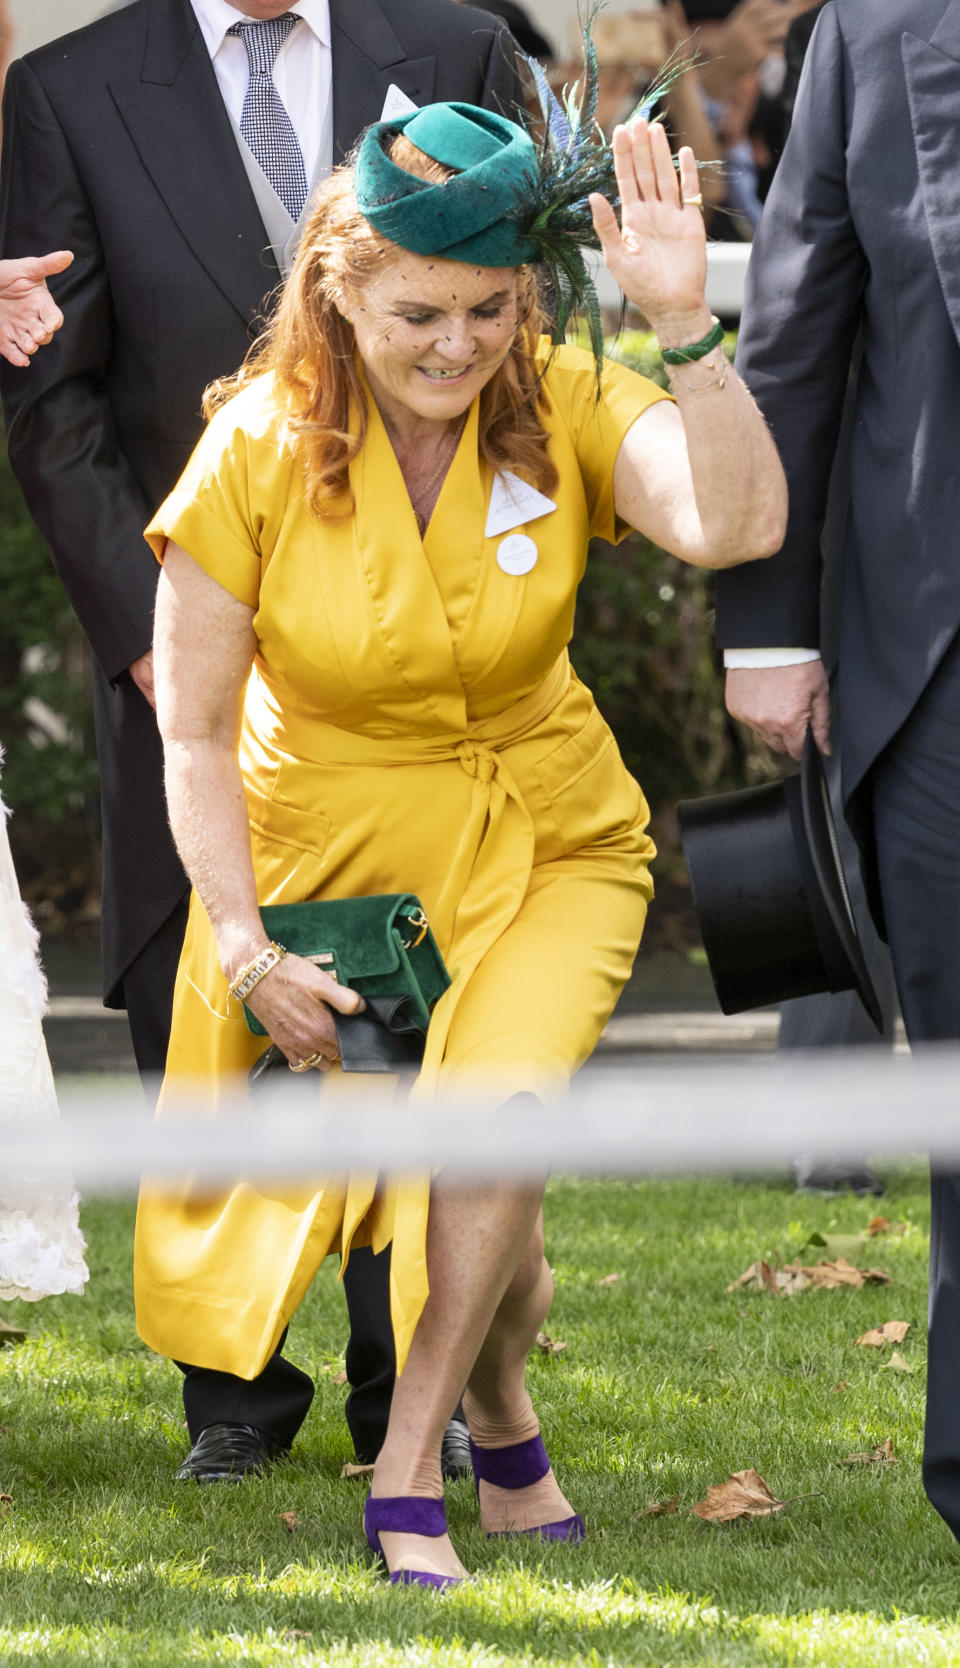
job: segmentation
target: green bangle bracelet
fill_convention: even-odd
[[[680,348],[661,348],[661,358],[666,365],[680,365],[696,361],[704,357],[723,342],[725,331],[718,318],[714,317],[710,331],[696,343]]]

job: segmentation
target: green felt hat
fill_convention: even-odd
[[[390,241],[414,253],[497,267],[514,267],[536,258],[537,246],[523,231],[538,174],[538,155],[530,136],[514,122],[493,112],[464,103],[438,103],[370,127],[362,138],[355,165],[354,188],[359,209],[372,226]],[[385,152],[384,141],[400,132],[434,161],[458,171],[444,183],[430,183],[398,167]]]
[[[535,142],[521,126],[496,113],[464,103],[437,103],[370,127],[362,137],[355,161],[354,188],[360,213],[386,238],[413,253],[497,267],[539,262],[551,277],[556,315],[554,339],[562,342],[569,317],[579,311],[586,319],[599,378],[604,348],[601,310],[583,249],[600,247],[590,219],[589,195],[597,191],[618,204],[613,154],[598,124],[599,66],[591,34],[600,0],[583,17],[584,76],[557,99],[538,60],[523,54],[540,103],[543,135]],[[385,153],[385,141],[401,132],[428,156],[457,172],[444,183],[432,184],[398,167]],[[632,115],[647,117],[694,60],[677,47],[646,90]]]

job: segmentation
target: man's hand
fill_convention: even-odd
[[[70,251],[59,251],[40,257],[27,257],[0,261],[0,354],[15,366],[26,367],[37,348],[48,343],[63,323],[63,315],[47,289],[46,278],[66,269],[74,259]]]
[[[732,716],[748,724],[774,751],[787,753],[795,760],[801,760],[807,728],[811,728],[820,753],[830,754],[829,686],[822,660],[771,667],[729,669],[726,675],[726,705]]]
[[[156,701],[154,685],[154,659],[152,649],[129,666],[128,670],[131,677],[142,694],[152,708],[156,711]]]
[[[704,44],[709,61],[702,65],[700,72],[702,86],[709,96],[723,102],[741,76],[756,70],[767,56],[781,48],[791,21],[798,11],[804,9],[803,0],[788,0],[785,5],[778,0],[742,0]],[[692,28],[694,46],[698,41],[695,24]]]

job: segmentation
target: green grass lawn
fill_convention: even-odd
[[[373,1568],[361,1536],[363,1482],[340,1481],[340,1463],[351,1457],[342,1411],[343,1301],[329,1264],[294,1323],[289,1353],[318,1379],[317,1401],[293,1455],[261,1481],[206,1489],[171,1481],[186,1444],[176,1371],[137,1340],[130,1304],[132,1208],[107,1202],[85,1208],[92,1280],[86,1297],[3,1307],[4,1318],[29,1328],[27,1343],[0,1351],[0,1489],[13,1497],[0,1520],[0,1664],[280,1663],[347,1665],[646,1664],[655,1665],[945,1665],[960,1662],[960,1558],[951,1536],[925,1502],[920,1481],[928,1208],[922,1169],[897,1170],[879,1209],[906,1230],[873,1242],[868,1260],[892,1274],[891,1286],[777,1297],[725,1289],[755,1257],[796,1254],[812,1231],[857,1232],[874,1214],[873,1201],[810,1199],[779,1186],[716,1180],[640,1183],[554,1182],[548,1202],[548,1247],[558,1284],[549,1330],[566,1351],[532,1360],[530,1377],[560,1481],[588,1522],[582,1548],[487,1542],[478,1530],[471,1486],[447,1489],[452,1536],[477,1581],[443,1597],[389,1589]],[[752,1465],[789,1508],[778,1516],[713,1526],[691,1513],[710,1485]],[[855,1337],[888,1318],[913,1323],[900,1352],[913,1374],[889,1370],[890,1353],[856,1348]],[[896,1464],[845,1467],[840,1461],[892,1438]],[[648,1503],[680,1496],[676,1515],[642,1516]]]

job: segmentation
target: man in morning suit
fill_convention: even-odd
[[[798,758],[808,724],[823,749],[830,742],[830,691],[820,657],[820,530],[854,342],[862,348],[855,391],[833,708],[840,727],[843,796],[861,844],[875,911],[886,924],[902,1012],[911,1042],[960,1038],[960,470],[960,0],[830,0],[817,21],[798,92],[794,122],[752,252],[738,363],[770,424],[787,472],[792,504],[786,544],[770,562],[717,576],[718,629],[727,660],[727,705],[774,747]],[[932,1180],[931,1318],[924,1474],[928,1497],[960,1539],[960,1176],[939,1172]]]
[[[398,106],[455,98],[512,112],[519,92],[512,39],[498,19],[443,0],[138,0],[14,62],[5,84],[0,252],[25,255],[42,239],[75,251],[75,262],[54,288],[66,320],[55,342],[26,372],[11,370],[2,383],[10,461],[94,650],[96,722],[102,786],[104,883],[102,949],[105,1003],[127,1009],[138,1066],[145,1075],[163,1070],[176,969],[186,918],[188,885],[169,832],[164,801],[161,745],[153,711],[151,642],[157,567],[141,531],[178,478],[202,429],[201,397],[206,384],[240,365],[294,252],[313,189],[349,152],[363,128]],[[310,1379],[278,1355],[252,1384],[188,1367],[183,1390],[193,1450],[184,1473],[208,1480],[259,1468],[267,1451],[288,1447],[313,1397]],[[387,1259],[352,1256],[346,1280],[350,1320],[348,1421],[359,1457],[373,1460],[385,1433],[394,1368],[387,1295]]]

